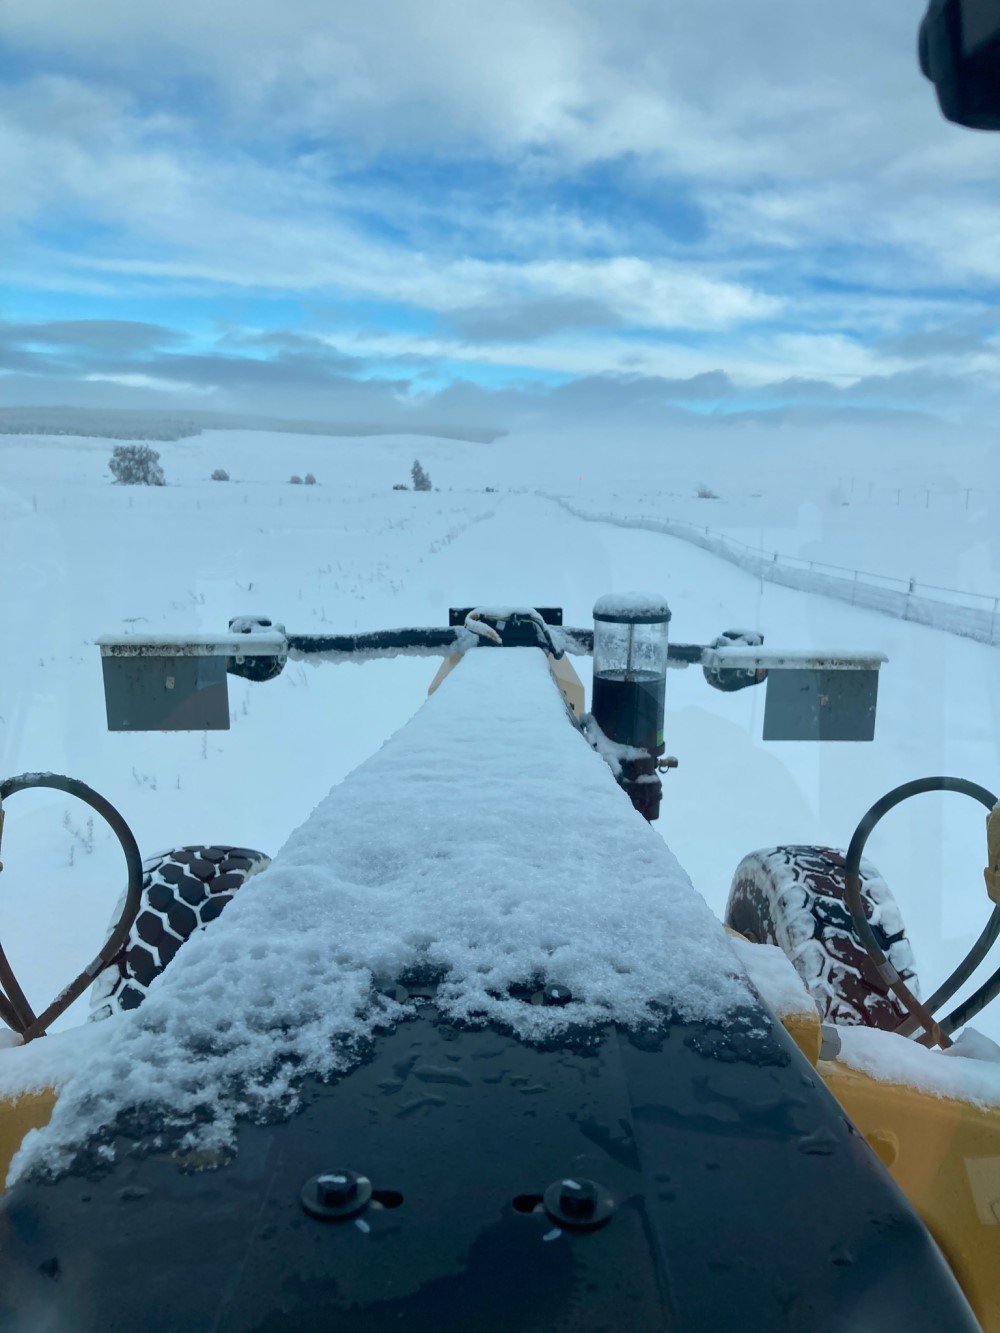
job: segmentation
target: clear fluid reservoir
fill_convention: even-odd
[[[664,747],[663,733],[669,621],[671,614],[664,597],[632,593],[608,595],[599,599],[594,609],[593,695],[591,712],[602,731],[612,741],[646,750],[650,755],[662,754]]]

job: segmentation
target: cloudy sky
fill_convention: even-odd
[[[593,413],[630,406],[706,414],[788,408],[928,413],[949,419],[992,420],[1000,403],[1000,138],[944,123],[914,54],[923,0],[398,0],[93,0],[5,0],[0,15],[0,402],[196,406],[359,418],[422,407],[498,424],[508,415],[567,401]]]

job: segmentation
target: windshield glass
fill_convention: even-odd
[[[889,5],[703,0],[696,4],[398,3],[6,0],[0,90],[0,780],[47,771],[79,779],[109,800],[133,831],[147,876],[128,939],[88,971],[78,999],[42,1027],[64,1039],[55,1067],[34,1054],[37,1084],[57,1083],[141,1014],[185,948],[209,992],[222,949],[251,976],[249,895],[283,888],[295,914],[296,848],[308,846],[313,898],[358,905],[331,964],[355,969],[357,986],[330,993],[316,1043],[373,1035],[358,996],[426,969],[462,1018],[508,1022],[526,1041],[570,1024],[503,1018],[509,994],[568,987],[580,1023],[629,1022],[656,1002],[711,1019],[746,991],[722,925],[785,953],[819,1018],[833,1027],[896,1030],[910,1011],[887,973],[925,1001],[969,954],[1000,898],[1000,827],[988,852],[984,806],[1000,786],[1000,559],[997,421],[1000,362],[1000,138],[946,123],[916,61],[922,0]],[[5,799],[0,906],[0,1030],[0,1089],[27,1087],[13,1062],[34,1018],[96,955],[122,909],[127,867],[114,829],[72,794],[31,782]],[[883,955],[874,961],[850,912],[844,854],[865,811],[898,785],[939,774],[979,783],[986,796],[924,792],[888,812],[866,842],[859,893]],[[1000,1059],[1000,1004],[966,1012],[938,1034],[989,1064]],[[558,691],[520,666],[448,683],[463,654],[501,648],[545,660]],[[597,966],[602,930],[635,932],[635,975],[613,951]],[[998,967],[989,955],[937,1013],[942,1020]],[[986,1073],[972,1101],[1000,1107],[1000,1073]],[[547,755],[560,798],[537,824]],[[650,907],[652,865],[679,896]],[[486,885],[505,909],[462,911]],[[301,1016],[292,983],[274,1033]],[[532,905],[547,892],[566,894],[551,919]],[[338,806],[328,793],[369,760]],[[921,1084],[904,1055],[892,1075]],[[448,892],[420,894],[440,871]]]

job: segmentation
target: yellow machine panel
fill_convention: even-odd
[[[822,1046],[822,1026],[817,1011],[805,1012],[781,1015],[781,1022],[798,1047],[813,1065],[817,1064]]]
[[[44,1089],[38,1092],[23,1093],[15,1098],[0,1100],[0,1194],[13,1158],[29,1130],[40,1128],[49,1122],[56,1099],[56,1092],[52,1089]]]
[[[948,1260],[985,1333],[1000,1333],[1000,1109],[983,1109],[965,1101],[941,1097],[905,1086],[878,1081],[835,1061],[820,1061],[817,1067],[829,1088],[911,1201]]]

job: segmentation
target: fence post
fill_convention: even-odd
[[[915,580],[912,576],[909,580],[908,589],[905,598],[903,616],[904,620],[910,620],[910,599],[915,589]]]

